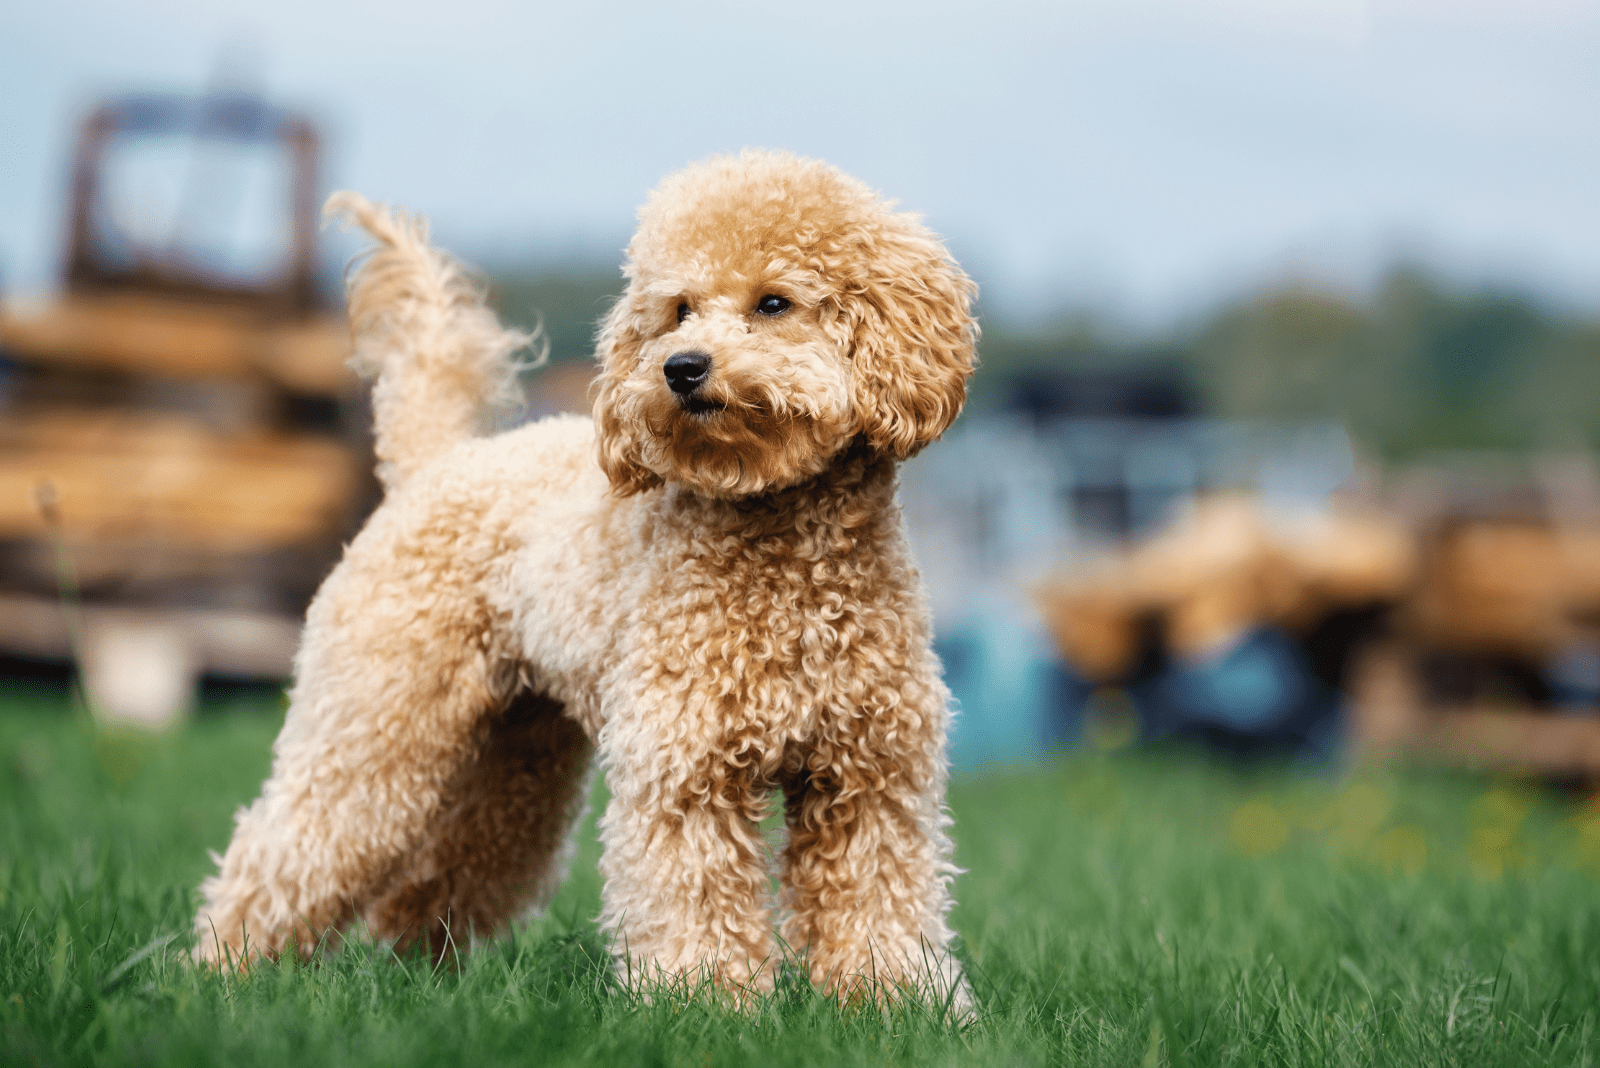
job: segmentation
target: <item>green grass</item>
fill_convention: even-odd
[[[1600,810],[1522,782],[1439,772],[1378,770],[1342,775],[1228,768],[1185,754],[1072,755],[1036,768],[958,780],[951,792],[962,875],[955,920],[983,1007],[976,1022],[957,1026],[926,1006],[841,1011],[793,980],[747,1014],[703,998],[665,998],[646,1005],[612,985],[592,918],[599,902],[591,821],[574,874],[547,917],[443,970],[358,943],[315,963],[266,965],[236,980],[194,970],[184,961],[195,887],[228,837],[232,810],[257,791],[278,720],[272,707],[213,710],[176,735],[159,739],[105,737],[70,715],[56,695],[13,688],[0,693],[0,1063],[321,1064],[936,1065],[1579,1065],[1593,1061],[1600,976]]]

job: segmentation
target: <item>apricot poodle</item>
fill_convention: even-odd
[[[611,794],[602,822],[603,923],[624,974],[641,984],[685,976],[737,992],[768,988],[781,953],[772,928],[779,905],[782,937],[818,983],[841,997],[919,987],[967,1004],[967,985],[949,953],[952,864],[945,809],[947,692],[930,645],[930,617],[895,499],[898,464],[938,437],[960,411],[975,357],[974,287],[932,232],[833,167],[774,151],[707,160],[667,179],[643,205],[623,270],[629,284],[600,327],[593,418],[559,417],[482,437],[482,411],[513,392],[520,335],[504,330],[451,261],[428,246],[422,225],[342,193],[329,206],[354,215],[379,242],[348,284],[358,368],[375,377],[376,445],[386,496],[309,608],[288,714],[261,797],[244,810],[196,921],[201,959],[236,962],[325,943],[354,920],[380,938],[443,948],[504,929],[519,913],[545,905],[563,877],[596,752]],[[780,791],[788,830],[776,860],[782,899],[773,902],[768,844],[757,824]]]

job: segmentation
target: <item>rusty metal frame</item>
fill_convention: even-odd
[[[78,292],[134,289],[247,304],[269,313],[296,315],[312,311],[318,304],[314,257],[320,145],[316,130],[308,118],[245,94],[215,94],[199,97],[147,93],[122,96],[102,104],[83,122],[72,172],[65,274],[69,288]],[[293,230],[288,267],[269,285],[231,285],[183,271],[147,265],[129,269],[110,266],[97,255],[91,217],[99,190],[105,154],[114,137],[126,134],[142,135],[185,134],[255,143],[280,143],[291,156],[293,169],[291,212]]]

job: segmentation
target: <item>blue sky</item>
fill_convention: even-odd
[[[1396,255],[1420,256],[1454,278],[1521,284],[1569,305],[1600,311],[1600,0],[1113,0],[1059,3],[584,4],[280,0],[253,8],[198,0],[60,0],[8,10],[0,40],[0,284],[22,291],[50,285],[59,255],[62,185],[73,123],[99,93],[133,87],[201,87],[224,54],[253,69],[272,98],[317,112],[332,133],[328,182],[427,212],[441,240],[482,261],[615,258],[637,204],[663,173],[710,153],[766,144],[829,159],[926,215],[985,287],[990,308],[1027,321],[1069,306],[1108,312],[1133,325],[1178,322],[1247,287],[1290,276],[1358,287]]]

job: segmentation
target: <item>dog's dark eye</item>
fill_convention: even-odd
[[[756,307],[757,312],[763,315],[770,316],[781,315],[791,307],[791,302],[783,297],[769,294],[760,298]]]
[[[677,323],[681,324],[686,320],[690,313],[690,308],[687,302],[680,302],[676,311],[676,317]]]

